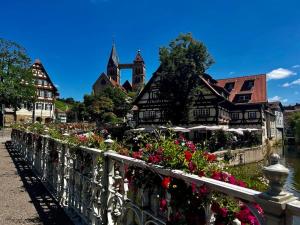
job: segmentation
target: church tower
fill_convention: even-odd
[[[133,60],[132,75],[132,85],[133,91],[141,90],[140,89],[144,86],[146,70],[145,69],[145,64],[140,52],[140,50],[138,50],[137,54],[134,61]]]
[[[120,84],[120,74],[119,61],[116,49],[115,44],[113,44],[110,56],[108,61],[107,68],[107,73],[108,77],[109,77],[114,80],[117,84]]]

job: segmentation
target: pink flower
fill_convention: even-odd
[[[196,166],[191,160],[188,165],[188,168],[191,173],[192,173],[196,170]]]
[[[161,199],[160,202],[160,209],[161,211],[165,211],[167,208],[167,203],[166,199]]]
[[[197,151],[196,150],[196,146],[192,143],[194,142],[188,141],[186,144],[186,145],[189,149],[190,150],[193,152]]]
[[[174,142],[177,146],[178,145],[180,144],[179,140],[176,139]]]

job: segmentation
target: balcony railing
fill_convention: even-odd
[[[204,185],[212,192],[223,194],[239,200],[246,205],[261,225],[292,225],[294,216],[300,216],[300,201],[291,194],[280,191],[283,185],[279,171],[285,171],[284,167],[277,162],[269,168],[270,188],[268,192],[264,193],[208,178],[185,173],[183,171],[166,169],[159,166],[154,166],[140,160],[118,154],[113,151],[105,151],[79,146],[75,146],[68,143],[45,136],[17,130],[12,131],[12,143],[14,148],[19,151],[48,189],[76,224],[106,224],[110,225],[123,224],[156,225],[171,224],[168,223],[172,208],[171,203],[177,199],[172,199],[169,191],[150,181],[137,185],[128,179],[128,171],[133,167],[137,176],[141,176],[146,173],[153,173],[160,177],[169,177],[180,180],[189,186],[200,187]],[[204,204],[205,224],[215,224],[215,219],[209,201]],[[165,195],[166,201],[166,210],[162,212],[158,196]],[[258,212],[257,208],[253,207],[253,203],[257,203],[262,207],[264,212],[263,216]],[[196,222],[186,224],[201,224]],[[231,223],[238,225],[239,221]],[[138,175],[138,171],[145,172]]]

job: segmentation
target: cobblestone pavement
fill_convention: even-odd
[[[71,225],[72,223],[63,211],[37,178],[27,164],[20,158],[19,154],[10,147],[9,137],[10,132],[6,130],[5,132],[0,131],[0,225],[38,224]]]

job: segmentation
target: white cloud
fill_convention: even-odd
[[[275,96],[267,100],[270,102],[279,101],[285,103],[289,100],[287,98],[283,99],[283,98],[279,96]]]
[[[292,66],[292,68],[299,68],[300,66],[300,65],[297,64],[297,65]]]
[[[59,85],[58,84],[54,84],[55,87],[58,88],[59,88]]]
[[[228,74],[231,75],[235,74],[236,73],[232,71]]]
[[[267,73],[267,78],[268,80],[275,79],[283,79],[289,77],[293,75],[294,75],[298,74],[290,70],[282,68],[277,68],[279,69],[272,70],[271,72]]]
[[[288,87],[294,85],[300,85],[300,79],[296,79],[298,80],[295,80],[289,83],[287,82],[282,85],[284,87]]]

